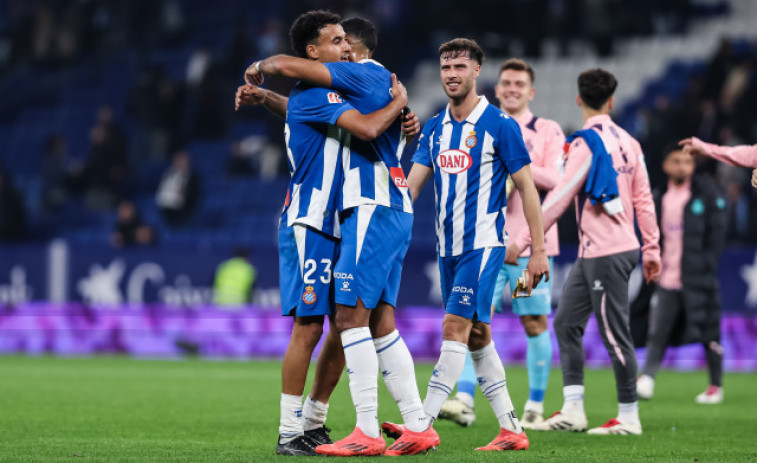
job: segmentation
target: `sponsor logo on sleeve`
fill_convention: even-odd
[[[327,96],[328,96],[328,99],[329,103],[334,104],[343,103],[342,97],[337,93],[335,92],[329,92]]]
[[[401,167],[392,167],[389,169],[391,178],[395,185],[400,188],[406,188],[408,187],[406,179],[403,171]]]

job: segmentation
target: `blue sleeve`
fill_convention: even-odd
[[[518,124],[512,117],[501,117],[499,119],[500,123],[499,138],[498,142],[499,146],[499,156],[501,160],[510,174],[517,172],[523,167],[531,163],[530,156],[524,144],[522,133]]]
[[[299,121],[307,123],[326,123],[334,125],[339,117],[347,110],[354,109],[350,104],[346,103],[340,94],[336,91],[322,88],[310,88],[301,92],[296,99],[296,104],[289,108],[292,117]]]
[[[360,96],[369,94],[374,92],[377,87],[384,80],[380,74],[366,64],[362,64],[349,62],[335,62],[331,63],[324,63],[329,70],[332,80],[331,88],[338,90],[349,96]],[[390,77],[385,82],[387,85],[387,93],[390,86]]]
[[[433,135],[436,118],[430,120],[425,124],[418,141],[418,146],[412,158],[412,162],[420,164],[433,169],[431,149],[433,145]]]

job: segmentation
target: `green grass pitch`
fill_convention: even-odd
[[[24,357],[0,357],[0,462],[291,462],[294,458],[274,456],[279,411],[279,362],[151,361],[117,357],[78,358]],[[681,373],[663,371],[658,378],[655,399],[641,404],[643,436],[589,436],[584,434],[528,432],[532,448],[524,452],[476,453],[473,448],[487,443],[497,434],[497,426],[489,406],[479,394],[477,400],[478,420],[467,430],[448,422],[437,422],[436,427],[443,441],[438,450],[427,455],[402,458],[430,462],[524,462],[535,461],[624,462],[702,462],[757,461],[757,424],[754,392],[756,375],[730,374],[725,377],[726,401],[720,405],[695,405],[693,397],[707,385],[705,372]],[[590,426],[598,426],[616,414],[614,381],[610,370],[589,370],[586,379],[587,412]],[[334,438],[344,437],[354,428],[354,414],[346,382],[342,380],[332,399],[328,422]],[[527,379],[523,368],[507,368],[510,391],[519,414],[527,395]],[[553,370],[546,400],[547,413],[561,406],[561,378],[558,370]],[[380,390],[380,420],[399,420],[399,413],[382,383]],[[430,364],[419,364],[417,374],[422,396],[431,370]]]

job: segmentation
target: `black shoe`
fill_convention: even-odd
[[[331,429],[325,426],[304,432],[305,437],[309,438],[313,446],[316,447],[320,445],[332,444],[333,442],[329,435]]]
[[[301,456],[315,456],[316,454],[314,447],[311,443],[310,439],[304,435],[300,435],[285,443],[281,443],[281,435],[279,438],[276,450],[276,454],[280,455]]]

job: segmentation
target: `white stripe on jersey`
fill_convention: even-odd
[[[445,251],[446,247],[446,235],[444,232],[444,223],[447,215],[446,206],[449,194],[449,175],[442,172],[440,176],[441,184],[441,196],[438,201],[440,205],[439,210],[437,228],[437,234],[439,241],[439,252],[442,256],[446,255]],[[439,153],[449,149],[452,130],[452,124],[444,124],[442,131]],[[428,138],[431,144],[433,137]],[[430,148],[433,149],[433,143]],[[438,165],[433,168],[437,169]]]
[[[373,163],[375,192],[375,200],[377,204],[386,206],[391,205],[389,187],[389,172],[383,161]]]
[[[452,255],[458,255],[462,253],[463,249],[463,240],[465,229],[465,215],[467,195],[468,175],[467,170],[456,175],[455,196],[452,212],[453,216],[452,225]]]
[[[349,141],[351,141],[351,135],[347,135],[348,141],[345,145],[345,149],[342,158],[344,181],[342,188],[342,209],[346,209],[357,203],[361,196],[360,185],[360,172],[358,167],[352,168],[350,170],[350,160]],[[357,188],[350,186],[357,185]]]
[[[301,226],[293,227],[294,235],[297,248],[299,262],[300,276],[304,278],[304,261],[306,250],[306,243],[307,229]]]
[[[357,215],[357,242],[356,259],[355,263],[357,266],[362,249],[369,224],[377,205],[364,205],[359,207],[356,209]]]
[[[299,212],[301,184],[293,184],[292,188],[290,200],[290,204],[288,210],[292,212],[287,214],[287,226],[292,226],[296,222],[298,213]]]
[[[493,139],[488,132],[484,132],[484,140],[481,153],[480,166],[480,173],[478,189],[476,222],[475,227],[474,249],[478,249],[494,243],[498,241],[496,233],[496,220],[499,212],[488,213],[488,211],[491,195],[493,172]]]
[[[490,257],[492,251],[492,247],[486,247],[483,252],[482,254],[482,258],[480,266],[479,275],[479,279],[480,279],[483,272]]]
[[[306,218],[297,222],[302,223],[306,223],[319,229],[321,224],[308,223],[308,218],[320,217],[321,223],[323,219],[322,212],[328,210],[328,203],[332,185],[334,180],[340,154],[341,145],[340,141],[341,131],[337,126],[329,126],[323,150],[323,175],[321,189],[313,188]],[[334,234],[338,237],[338,231]]]
[[[406,212],[413,213],[413,203],[410,197],[409,193],[409,189],[406,187],[400,187],[399,189],[403,194],[403,210]],[[400,139],[396,153],[395,154],[399,162],[401,160],[403,152],[407,142],[407,138],[404,132],[401,132]]]
[[[295,166],[294,156],[290,148],[290,132],[289,125],[285,123],[285,144],[288,158],[291,166],[293,166],[293,171],[296,170],[296,164]]]

